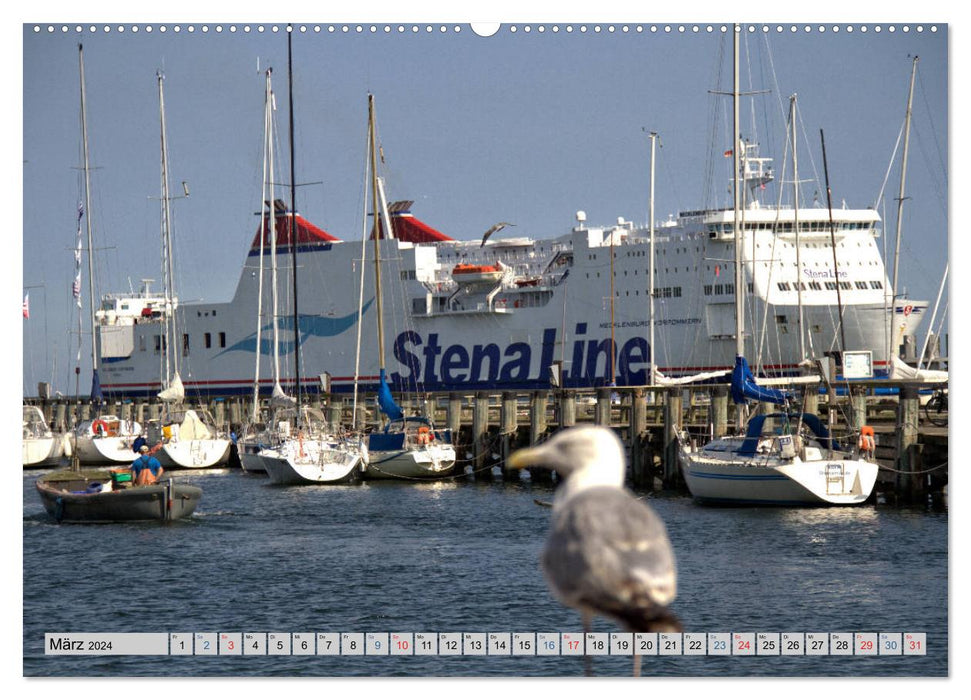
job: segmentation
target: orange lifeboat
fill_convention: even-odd
[[[502,271],[498,266],[488,265],[475,265],[463,263],[459,263],[452,270],[453,279],[460,284],[471,284],[494,283],[499,281],[503,275]]]

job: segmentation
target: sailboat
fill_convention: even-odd
[[[142,434],[142,427],[138,422],[99,412],[95,416],[79,423],[65,442],[64,451],[70,456],[77,456],[82,464],[130,463],[135,459],[134,443]],[[79,45],[79,62],[83,156],[84,188],[85,201],[78,211],[78,240],[75,252],[76,274],[74,289],[78,305],[78,363],[80,362],[82,335],[80,276],[80,262],[82,249],[80,219],[84,216],[87,232],[89,312],[92,332],[91,349],[92,373],[91,400],[99,410],[103,399],[98,372],[98,354],[95,336],[97,327],[93,271],[93,239],[91,213],[91,196],[89,154],[87,132],[87,111],[83,53],[83,46]],[[80,365],[76,369],[76,377],[80,378]]]
[[[381,180],[377,172],[376,132],[373,95],[369,95],[369,162],[374,223],[372,230],[373,237],[379,371],[378,407],[387,419],[385,426],[368,434],[367,443],[368,458],[364,476],[369,479],[407,479],[438,478],[448,475],[454,467],[456,456],[449,431],[436,429],[429,418],[422,415],[406,416],[394,400],[387,378],[384,349],[384,326],[381,281],[381,258],[380,253],[382,232],[389,238],[394,234]]]
[[[59,464],[64,452],[62,436],[55,434],[48,425],[41,410],[36,406],[24,403],[23,408],[23,429],[22,442],[23,464],[24,468],[35,468],[53,466]]]
[[[161,207],[163,251],[164,307],[159,319],[164,327],[161,342],[163,389],[157,396],[164,404],[164,416],[148,428],[148,444],[156,446],[156,456],[164,468],[206,468],[225,463],[230,456],[231,440],[219,432],[212,417],[206,409],[186,409],[182,404],[185,397],[185,390],[180,373],[181,343],[172,343],[178,336],[176,329],[178,301],[174,291],[174,269],[172,253],[170,202],[168,179],[168,154],[166,134],[164,96],[164,75],[159,71],[157,78],[159,102],[161,145]]]
[[[739,137],[738,32],[736,27],[735,36],[733,101],[734,105],[733,167],[734,175],[735,321],[736,358],[731,385],[732,400],[739,406],[739,429],[744,406],[749,401],[783,406],[782,412],[752,417],[744,433],[714,439],[698,449],[693,449],[688,440],[682,438],[679,456],[685,484],[698,502],[764,505],[850,505],[862,503],[870,497],[879,467],[872,460],[872,443],[865,440],[867,429],[861,429],[861,442],[849,449],[839,446],[816,415],[789,411],[792,396],[787,392],[758,384],[745,358],[742,297],[744,289],[741,233],[744,213],[740,204],[740,169],[749,170],[744,160],[744,144]]]
[[[255,448],[251,440],[244,445],[242,460],[245,468],[266,471],[271,483],[287,485],[347,483],[358,479],[364,454],[359,444],[332,431],[320,410],[300,405],[299,324],[297,296],[294,292],[292,328],[294,336],[294,361],[296,377],[296,398],[287,396],[280,385],[279,360],[279,332],[277,316],[278,279],[276,250],[279,236],[277,210],[285,208],[274,199],[273,180],[273,147],[272,124],[273,97],[270,71],[266,73],[266,147],[265,151],[271,207],[269,232],[271,256],[271,266],[274,387],[271,398],[272,422],[269,429],[252,437],[260,442]],[[291,150],[291,211],[284,213],[288,241],[294,256],[298,240],[294,189],[292,109],[292,87],[291,83]],[[258,408],[258,374],[254,389],[254,415]],[[294,263],[292,271],[295,291],[297,267]],[[261,229],[261,243],[266,241],[266,229]],[[288,54],[292,55],[290,39],[288,34]],[[264,246],[261,245],[261,269]]]

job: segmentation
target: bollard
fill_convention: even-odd
[[[571,427],[576,424],[576,395],[574,390],[565,390],[561,393],[560,400],[560,429]]]
[[[67,432],[68,429],[67,424],[67,407],[61,400],[57,404],[55,414],[56,415],[55,422],[56,427],[55,430],[59,432]]]
[[[919,405],[918,387],[904,385],[900,388],[896,428],[897,442],[897,492],[909,498],[914,496],[918,487],[915,483],[921,481],[913,472],[917,471],[919,467],[916,450],[918,437]]]
[[[860,429],[867,424],[867,392],[865,387],[861,386],[851,385],[850,390],[850,427],[852,432],[859,433]]]
[[[727,386],[723,385],[717,385],[712,389],[711,404],[711,412],[712,436],[716,438],[725,436],[728,432],[728,403],[729,391]]]
[[[547,429],[547,408],[548,392],[544,391],[535,391],[532,395],[530,407],[530,445],[534,445],[538,443],[540,439]]]
[[[611,427],[611,389],[606,387],[601,387],[597,389],[597,399],[595,417],[595,424],[606,427]]]
[[[473,432],[472,436],[473,448],[473,467],[475,471],[483,470],[489,457],[488,442],[489,410],[489,394],[485,392],[480,392],[475,395],[473,415]]]
[[[650,461],[650,452],[647,428],[647,403],[646,392],[641,387],[633,390],[630,417],[630,464],[632,484],[636,487],[651,486]]]
[[[803,412],[816,416],[819,414],[819,384],[810,384],[805,387],[803,393]]]
[[[518,428],[517,403],[517,395],[513,392],[503,392],[501,400],[501,443],[502,475],[505,480],[516,480],[520,478],[519,470],[506,468],[507,461],[515,446]]]
[[[461,427],[462,395],[455,393],[450,393],[448,397],[447,420],[448,428],[451,432],[454,440],[458,437]]]
[[[663,483],[665,488],[672,488],[676,486],[679,480],[679,454],[680,448],[678,434],[681,428],[681,421],[683,401],[682,390],[672,388],[667,391],[665,397],[665,403],[663,449]]]

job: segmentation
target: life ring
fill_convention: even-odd
[[[96,419],[92,424],[92,433],[96,435],[109,436],[113,434],[107,422],[101,419]]]
[[[871,426],[863,426],[861,429],[858,445],[861,452],[872,453],[875,449],[875,440],[874,431]]]

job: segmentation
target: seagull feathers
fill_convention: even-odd
[[[488,230],[484,233],[480,247],[484,246],[487,240],[492,234],[497,232],[508,226],[514,226],[516,225],[506,222],[499,222],[494,225]]]
[[[518,451],[511,456],[510,462],[513,467],[539,466],[556,470],[565,480],[556,493],[550,531],[541,559],[542,569],[552,592],[559,601],[583,614],[599,614],[613,619],[631,632],[679,631],[682,625],[667,607],[676,597],[676,564],[664,524],[654,511],[623,488],[625,461],[622,445],[614,433],[606,428],[585,426],[562,431],[544,444]]]

